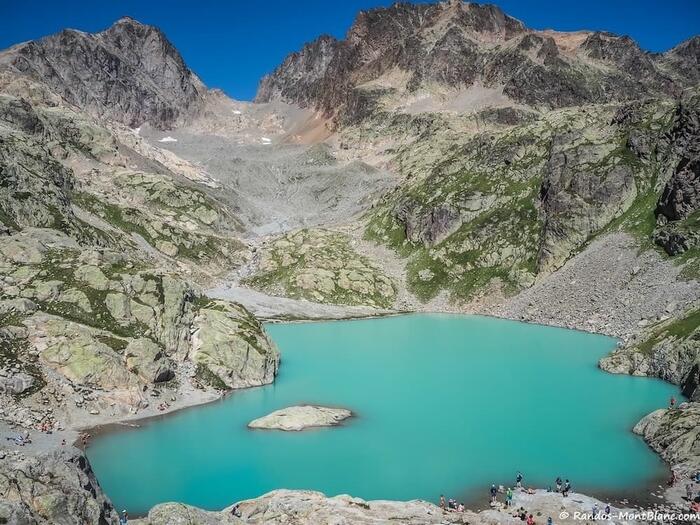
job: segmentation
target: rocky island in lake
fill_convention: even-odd
[[[43,4],[39,24],[32,4],[7,11],[0,54],[0,523],[11,525],[118,525],[123,508],[142,525],[185,523],[521,523],[520,506],[538,523],[576,521],[572,512],[630,508],[682,513],[700,508],[700,39],[673,26],[673,40],[654,50],[614,31],[558,29],[534,29],[495,6],[451,0],[390,5],[358,12],[344,37],[304,33],[279,10],[251,5],[254,15],[238,13],[238,3],[206,10],[194,5],[188,18],[133,6],[132,17],[80,11],[86,27],[69,28],[66,5]],[[483,410],[523,419],[517,428],[547,428],[551,399],[583,399],[594,379],[613,399],[632,420],[609,440],[590,439],[596,450],[547,448],[543,460],[520,456],[505,468],[479,470],[494,478],[474,490],[464,469],[411,461],[411,441],[372,434],[386,422],[353,402],[361,398],[407,433],[426,413],[439,418],[429,444],[437,457],[456,446],[454,436],[437,432],[445,420],[456,433],[464,421],[482,458],[509,456],[510,441],[497,450],[476,420]],[[554,482],[569,458],[591,453],[596,464],[613,464],[622,449],[636,455],[634,479],[594,477],[572,497],[541,490]],[[569,382],[529,403],[515,392],[496,407],[489,406],[488,388],[548,381],[544,371],[561,364]],[[497,316],[516,334],[510,342],[486,337],[487,319],[445,341],[452,320],[434,313]],[[366,339],[340,338],[351,319],[405,314],[400,337],[386,338],[384,318],[366,326]],[[234,55],[253,48],[270,72],[240,100],[231,97],[245,81],[247,66]],[[694,21],[698,11],[667,3],[643,13],[650,19],[663,9],[667,20]],[[269,39],[269,17],[281,17],[272,41],[236,43],[241,19],[254,30],[244,34]],[[610,420],[594,409],[587,424],[562,429],[582,439]],[[553,345],[554,327],[579,330],[580,346]],[[340,319],[339,326],[301,323],[282,338],[274,323]],[[506,508],[506,494],[518,468],[525,470],[525,485]],[[308,463],[306,454],[320,462],[300,490],[290,490]],[[180,452],[161,461],[137,451],[171,446]],[[293,432],[340,423],[352,415],[349,406],[363,416],[329,432]],[[379,468],[379,453],[390,453],[407,470]],[[237,468],[240,492],[201,480],[230,479]],[[525,378],[509,367],[515,354],[534,371]],[[591,361],[589,342],[604,335],[609,345]],[[193,441],[185,430],[203,422],[210,435]],[[275,67],[262,59],[272,43],[283,60]],[[498,377],[475,394],[458,387]],[[227,457],[208,456],[224,435]],[[522,321],[549,326],[530,328],[532,337],[521,335]],[[172,32],[138,21],[161,18]],[[292,6],[302,17],[315,14],[301,2]],[[413,493],[413,480],[438,480]],[[426,406],[419,389],[430,387],[432,399]],[[360,451],[354,432],[370,437]],[[497,492],[492,507],[486,500],[492,483]],[[285,41],[310,41],[295,51]],[[289,470],[269,476],[284,459]]]
[[[304,405],[300,406],[294,406],[278,410],[260,418],[253,420],[247,426],[252,429],[273,429],[285,431],[302,431],[310,428],[321,427],[337,426],[343,421],[353,416],[353,414],[350,410],[339,408],[333,408],[310,405]]]

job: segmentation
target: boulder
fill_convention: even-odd
[[[279,363],[279,354],[274,344],[268,337],[260,323],[241,306],[223,301],[213,301],[209,307],[202,308],[194,320],[190,357],[194,363],[200,366],[200,370],[207,369],[210,381],[213,377],[219,384],[231,389],[267,384],[272,382],[276,374]]]
[[[33,377],[24,373],[20,373],[7,377],[0,377],[0,392],[4,392],[17,395],[17,394],[21,394],[28,390],[34,385],[35,381]]]
[[[140,338],[130,342],[125,350],[124,354],[127,368],[148,383],[156,383],[168,381],[175,377],[175,363],[168,357],[164,353],[161,347],[151,340],[146,338]]]

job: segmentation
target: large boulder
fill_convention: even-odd
[[[156,383],[168,381],[175,377],[175,364],[169,357],[165,356],[162,348],[157,344],[151,340],[146,338],[141,338],[130,341],[124,352],[127,367],[131,372],[136,374],[143,380],[148,383]]]
[[[197,366],[202,380],[220,388],[232,389],[263,385],[273,382],[279,363],[279,354],[273,342],[268,337],[259,321],[240,305],[223,301],[213,301],[208,305],[200,309],[193,322],[193,330],[190,357]]]

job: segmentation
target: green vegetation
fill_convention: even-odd
[[[115,293],[107,286],[103,289],[97,289],[77,277],[75,273],[79,266],[78,259],[78,252],[71,250],[51,250],[46,255],[41,263],[36,266],[41,281],[35,279],[32,284],[43,282],[56,281],[61,291],[72,289],[80,290],[85,295],[90,306],[89,310],[84,309],[77,303],[60,300],[60,296],[56,299],[35,300],[40,310],[90,327],[108,331],[120,337],[145,337],[149,332],[149,327],[137,321],[133,321],[128,324],[121,323],[115,319],[106,304],[108,293]],[[115,272],[110,277],[121,281],[121,275]]]
[[[243,249],[244,245],[239,241],[230,237],[221,237],[203,232],[191,232],[177,226],[177,219],[184,219],[180,215],[165,222],[155,221],[148,217],[145,212],[139,209],[130,207],[122,207],[99,199],[96,195],[82,192],[75,194],[74,199],[76,204],[97,215],[114,227],[128,234],[135,233],[139,235],[153,247],[165,250],[161,243],[166,242],[171,243],[177,252],[172,255],[197,262],[225,264],[237,252]],[[204,207],[204,209],[216,214],[213,209]],[[167,197],[161,196],[157,202]],[[169,218],[164,215],[163,220]],[[208,216],[205,210],[204,215]]]

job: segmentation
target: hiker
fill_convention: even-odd
[[[562,480],[560,476],[559,475],[556,479],[555,483],[556,487],[556,492],[561,492],[562,484]]]
[[[120,518],[120,525],[127,525],[128,523],[128,515],[126,510],[124,510],[122,511],[122,515]]]
[[[609,503],[607,503],[604,510],[605,515],[605,519],[610,519],[611,513],[611,507]]]
[[[676,404],[676,400],[674,396],[673,395],[670,399],[670,403],[669,407],[670,409],[674,409]]]
[[[599,509],[597,503],[594,503],[592,510],[593,520],[597,520],[598,518]]]
[[[690,501],[692,500],[693,486],[689,483],[687,484],[686,485],[686,496],[689,502]]]
[[[492,486],[490,490],[491,498],[491,503],[495,503],[497,498],[497,495],[498,491],[494,483]]]
[[[440,501],[439,505],[442,510],[445,510],[446,508],[446,504],[444,495],[440,495]]]
[[[551,516],[550,515],[547,519],[547,525],[553,525],[553,520]]]
[[[695,477],[694,479],[696,483],[700,483],[700,471],[698,471],[697,473],[696,471]]]
[[[510,487],[507,489],[506,496],[506,506],[508,507],[512,506],[513,494],[513,492],[511,488]]]
[[[669,480],[667,483],[668,486],[673,486],[677,481],[677,476],[676,472],[672,470],[670,479]]]
[[[523,477],[521,473],[519,472],[517,472],[516,479],[516,488],[522,488],[522,483]]]
[[[463,512],[465,511],[465,507],[464,503],[460,503],[458,506],[457,511],[459,512]]]
[[[451,497],[448,501],[448,508],[451,510],[455,510],[457,505],[455,500],[452,498]]]
[[[232,507],[231,512],[231,514],[235,517],[241,517],[240,505],[241,504],[237,503]]]
[[[563,497],[567,497],[571,487],[570,483],[568,479],[566,479],[562,492]]]
[[[535,521],[533,516],[534,515],[530,514],[529,515],[526,522],[527,524],[528,525],[535,525]]]

